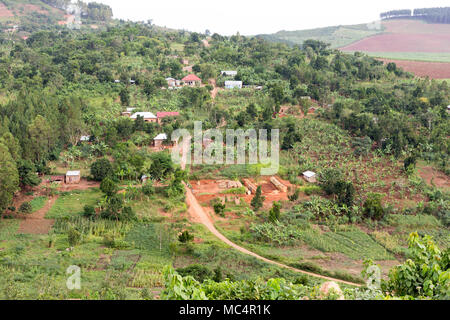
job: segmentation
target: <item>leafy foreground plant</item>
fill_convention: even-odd
[[[342,292],[336,283],[327,282],[319,286],[307,286],[300,284],[293,284],[284,279],[270,279],[266,282],[260,279],[233,282],[228,279],[222,282],[216,282],[207,278],[202,284],[190,276],[182,277],[170,266],[166,266],[164,270],[165,288],[161,296],[162,299],[175,300],[268,300],[330,299],[367,300],[392,299],[449,299],[450,291],[449,250],[443,253],[437,247],[429,236],[419,237],[417,233],[411,233],[409,240],[409,247],[411,258],[402,265],[394,267],[389,274],[389,280],[381,280],[380,285],[373,286],[374,280],[373,263],[369,260],[365,263],[367,267],[362,273],[368,280],[367,287],[359,288],[345,288]]]

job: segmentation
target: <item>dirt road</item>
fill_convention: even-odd
[[[186,194],[186,201],[188,205],[189,209],[189,213],[191,217],[194,222],[201,223],[212,233],[223,242],[227,244],[233,248],[243,253],[254,257],[265,262],[300,273],[302,273],[313,277],[320,278],[325,280],[337,282],[353,286],[359,286],[361,285],[350,282],[321,275],[301,270],[276,262],[263,257],[242,247],[237,245],[231,241],[219,232],[215,227],[211,219],[210,218],[200,205],[190,189],[185,184]]]
[[[48,234],[54,224],[54,220],[50,219],[45,219],[46,214],[52,207],[55,203],[59,196],[54,196],[48,200],[44,207],[26,217],[26,219],[21,221],[19,228],[17,232],[19,234]]]

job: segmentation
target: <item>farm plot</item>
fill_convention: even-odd
[[[94,188],[93,189],[83,190],[84,191],[77,190],[61,193],[55,204],[48,212],[46,216],[47,219],[53,219],[58,218],[75,216],[83,212],[83,209],[85,205],[95,206],[100,198],[101,198],[102,194],[98,189]]]

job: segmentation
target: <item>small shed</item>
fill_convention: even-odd
[[[303,172],[303,176],[305,180],[311,183],[313,183],[317,182],[316,177],[316,173],[315,173],[311,171],[305,171],[307,172]]]
[[[243,82],[241,81],[225,81],[225,88],[230,89],[241,89],[243,85]]]
[[[80,183],[81,177],[80,171],[68,171],[66,174],[65,179],[65,183],[68,184],[76,184]]]
[[[154,147],[161,147],[163,143],[163,142],[167,140],[167,135],[164,133],[160,133],[162,134],[159,134],[153,139],[154,143]]]
[[[226,71],[221,71],[221,74],[224,76],[236,76],[238,72],[236,71],[224,70]]]

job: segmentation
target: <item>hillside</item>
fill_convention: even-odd
[[[47,30],[64,27],[85,28],[91,28],[96,29],[103,25],[112,21],[112,9],[107,5],[93,3],[87,4],[79,1],[76,6],[71,4],[69,0],[0,0],[0,31],[9,35],[20,37],[25,39],[33,32],[41,30]]]
[[[293,45],[300,45],[306,40],[313,39],[325,42],[330,44],[332,48],[337,48],[348,45],[359,40],[378,34],[383,33],[383,30],[377,30],[365,24],[358,25],[334,26],[329,27],[313,29],[293,31],[280,31],[274,34],[268,35],[257,35],[269,41],[282,42]]]
[[[378,30],[370,27],[375,25],[363,25],[341,26],[298,31],[281,31],[272,35],[260,35],[267,40],[299,45],[308,39],[319,40],[331,44],[331,48],[337,48],[345,52],[352,53],[357,51],[366,53],[370,56],[382,58],[384,62],[394,62],[406,70],[418,76],[423,77],[427,76],[438,79],[450,79],[450,24],[429,23],[421,20],[415,19],[398,18],[381,21]]]

